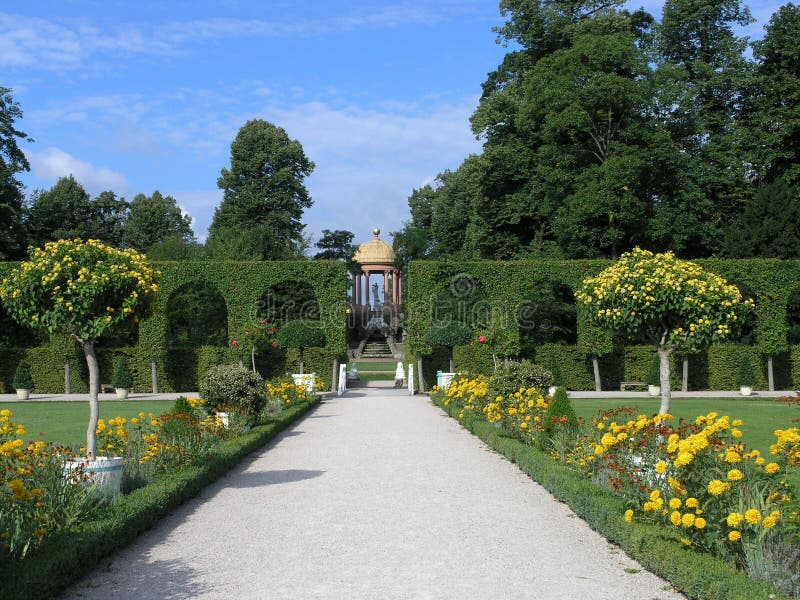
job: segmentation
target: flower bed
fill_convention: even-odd
[[[550,399],[532,389],[520,390],[509,398],[487,398],[485,378],[456,380],[447,391],[436,390],[431,398],[496,448],[517,461],[523,455],[531,468],[522,467],[581,515],[590,515],[587,521],[652,570],[669,579],[686,593],[698,597],[767,597],[775,591],[740,582],[721,596],[710,588],[720,589],[703,573],[714,556],[723,572],[730,564],[797,597],[800,586],[798,574],[798,491],[786,480],[786,472],[800,464],[800,436],[796,427],[778,430],[769,460],[744,445],[739,421],[711,413],[688,423],[674,423],[670,415],[642,416],[623,409],[601,415],[591,424],[582,423],[575,431],[558,427],[549,430],[541,412]],[[641,540],[642,526],[670,547],[662,550],[686,567],[681,569],[670,568],[653,550],[656,539]],[[550,459],[546,477],[542,480],[542,464]],[[625,524],[631,531],[619,531],[619,523]]]
[[[0,459],[9,467],[14,460],[14,466],[0,474],[1,497],[0,516],[4,534],[21,522],[28,544],[15,540],[12,553],[11,535],[3,538],[7,545],[0,555],[0,565],[5,575],[0,582],[0,597],[31,598],[51,597],[94,567],[99,561],[134,540],[138,534],[153,526],[172,509],[192,497],[235,465],[248,454],[262,446],[317,403],[318,399],[313,397],[290,406],[251,429],[221,427],[218,418],[176,412],[135,418],[138,422],[114,419],[104,422],[98,434],[104,448],[124,457],[128,468],[124,483],[131,491],[114,504],[98,506],[84,487],[66,484],[61,472],[61,463],[65,450],[40,443],[25,447],[18,436],[25,435],[24,427],[12,423],[10,411],[0,412],[1,450]],[[199,412],[200,401],[185,399],[188,405]]]

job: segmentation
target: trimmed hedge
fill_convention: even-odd
[[[477,436],[494,450],[519,466],[521,470],[544,487],[558,500],[566,503],[577,516],[652,572],[668,580],[690,598],[705,600],[747,600],[788,598],[769,585],[752,579],[732,565],[711,555],[697,552],[685,548],[674,533],[657,525],[638,522],[627,524],[622,517],[626,508],[622,499],[613,496],[581,475],[556,462],[547,454],[515,439],[504,436],[502,431],[477,415],[469,413],[460,421],[465,428]],[[460,409],[456,404],[441,408],[451,416],[457,419]]]
[[[256,427],[239,437],[223,442],[214,460],[199,466],[191,466],[167,476],[160,477],[148,485],[122,497],[118,502],[100,511],[96,519],[83,523],[73,530],[60,532],[46,538],[42,546],[22,561],[2,565],[3,576],[0,580],[0,598],[32,599],[51,598],[82,577],[101,561],[134,541],[137,536],[155,525],[172,510],[197,494],[236,465],[249,454],[262,447],[279,433],[318,404],[319,398],[283,410],[271,423]]]

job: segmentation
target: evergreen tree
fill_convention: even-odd
[[[16,260],[24,257],[26,245],[24,219],[25,208],[24,203],[23,184],[15,178],[18,173],[30,170],[30,166],[24,154],[17,144],[18,140],[29,139],[27,134],[15,128],[15,122],[23,117],[18,103],[13,99],[10,88],[0,87],[0,260]]]

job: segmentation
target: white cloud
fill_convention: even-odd
[[[53,185],[61,177],[72,175],[90,194],[95,195],[106,190],[113,190],[121,193],[130,188],[128,181],[123,175],[105,167],[99,167],[77,158],[58,148],[50,147],[40,152],[29,152],[28,156],[34,176]]]
[[[192,217],[192,228],[199,242],[205,242],[207,235],[208,228],[212,221],[214,210],[220,203],[222,199],[222,191],[217,189],[215,190],[185,190],[173,192],[169,194],[175,198],[182,212]]]

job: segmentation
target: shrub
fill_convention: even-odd
[[[533,388],[545,390],[553,384],[553,376],[551,372],[542,366],[527,360],[511,361],[496,371],[489,381],[488,397],[492,398],[512,394],[523,388]]]
[[[321,322],[315,321],[300,320],[298,319],[286,323],[277,333],[277,341],[280,347],[287,348],[297,348],[299,351],[299,361],[300,373],[304,373],[304,349],[312,347],[324,347],[327,343],[327,341]]]
[[[30,364],[25,360],[21,360],[18,364],[17,368],[12,381],[12,384],[15,389],[33,389],[34,386],[30,371]]]
[[[649,366],[646,378],[646,384],[654,386],[660,386],[660,361],[657,353],[652,359]]]
[[[209,409],[219,409],[225,407],[229,407],[242,412],[249,418],[255,418],[260,411],[265,400],[263,390],[263,382],[260,375],[238,365],[221,365],[210,368],[206,377],[200,384],[200,393]]]
[[[545,431],[549,436],[555,431],[559,429],[565,429],[571,432],[576,432],[578,429],[578,422],[574,410],[568,397],[566,391],[563,387],[559,387],[549,404],[545,419]]]
[[[128,359],[123,355],[117,359],[111,385],[115,388],[122,389],[129,389],[133,387],[133,378],[128,363]]]
[[[741,387],[754,387],[756,377],[752,362],[749,356],[746,355],[742,357],[737,374],[737,379],[736,384]]]

